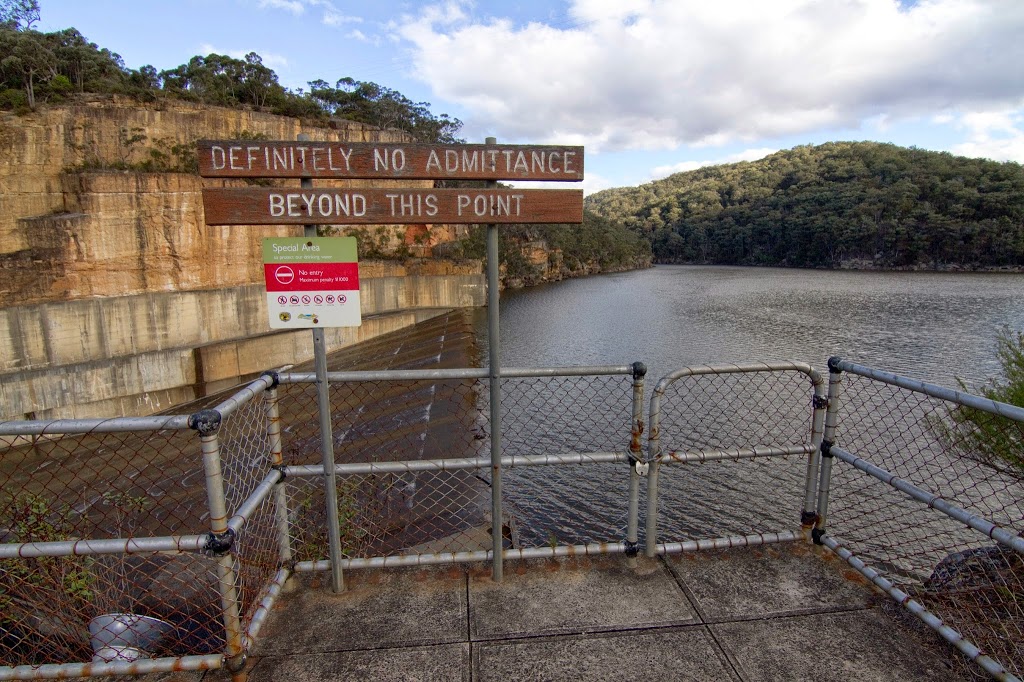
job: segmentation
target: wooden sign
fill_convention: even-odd
[[[243,189],[203,189],[203,198],[207,225],[317,224],[392,224],[429,223],[433,224],[514,223],[582,223],[582,190],[476,189],[441,189],[425,190],[403,189],[322,189],[247,188]]]
[[[201,177],[319,178],[376,179],[448,179],[582,181],[584,176],[584,150],[583,146],[459,144],[455,145],[315,142],[254,141],[250,140],[220,141],[198,141],[198,158]]]

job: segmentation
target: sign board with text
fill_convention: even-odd
[[[270,327],[276,329],[289,329],[361,326],[359,279],[355,237],[294,237],[264,239],[262,245]]]
[[[583,222],[583,198],[581,190],[491,189],[357,189],[242,188],[238,189],[203,189],[206,223],[210,225],[315,224],[373,224],[576,223]]]
[[[198,160],[201,177],[212,177],[387,179],[423,180],[436,179],[578,181],[583,181],[584,163],[584,148],[580,146],[531,145],[417,144],[328,142],[274,142],[250,140],[218,141],[203,140],[198,143]]]

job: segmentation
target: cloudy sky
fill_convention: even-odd
[[[583,144],[587,150],[585,190],[638,184],[706,164],[759,158],[778,149],[833,140],[878,140],[1000,160],[1024,161],[1024,0],[534,0],[418,2],[377,0],[40,0],[43,32],[74,26],[90,40],[121,54],[128,67],[174,68],[194,55],[215,52],[238,56],[256,50],[287,87],[297,89],[318,78],[332,83],[345,76],[378,82],[466,122],[462,135],[473,143],[491,135],[506,143]]]

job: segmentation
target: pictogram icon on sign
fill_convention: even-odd
[[[335,296],[332,294],[328,294],[326,297],[326,302],[327,304],[331,304],[335,303]]]
[[[280,305],[286,305],[288,302],[288,297],[283,295],[277,297],[277,300]]]
[[[347,301],[347,296],[343,295],[339,295],[338,298],[338,302],[342,304],[346,303]]]
[[[291,304],[296,305],[299,303],[299,298],[297,295],[294,295],[290,296],[289,301]]]
[[[318,295],[314,295],[316,296],[313,296],[313,302],[318,305],[323,304],[324,300],[323,296]]]
[[[284,265],[277,268],[275,272],[275,279],[280,283],[286,285],[293,281],[295,277],[295,273],[291,267]]]
[[[307,295],[302,295],[301,300],[304,305],[308,305],[311,301],[311,297]]]

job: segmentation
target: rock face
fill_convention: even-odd
[[[1001,545],[991,545],[949,554],[939,562],[925,584],[926,589],[933,592],[952,592],[977,588],[988,588],[1017,582],[1012,576],[1024,574],[1024,559],[1012,549]]]
[[[43,109],[23,117],[0,112],[0,419],[112,416],[150,413],[252,376],[269,367],[306,360],[312,353],[307,332],[270,333],[266,319],[260,242],[264,237],[302,235],[295,226],[207,227],[200,194],[203,187],[237,184],[241,181],[204,180],[190,173],[112,169],[185,165],[197,139],[253,138],[291,140],[303,131],[316,141],[404,141],[400,134],[346,121],[315,129],[293,119],[255,112],[166,103],[151,108],[104,97],[73,106]],[[328,330],[328,344],[333,349],[425,319],[439,309],[482,305],[486,291],[480,262],[457,263],[361,263],[363,317],[373,316],[360,328]],[[371,227],[383,244],[415,246],[408,252],[429,255],[431,244],[457,236],[444,226],[412,226],[416,229]],[[412,181],[402,186],[431,186]]]

